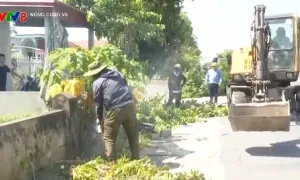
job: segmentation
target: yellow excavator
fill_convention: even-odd
[[[251,27],[252,37],[252,42],[250,48],[242,48],[234,51],[232,55],[227,56],[227,60],[230,73],[229,83],[226,89],[229,112],[229,119],[233,131],[290,131],[291,116],[296,122],[300,122],[300,85],[291,85],[291,83],[297,81],[299,73],[299,27],[298,16],[294,14],[275,15],[271,16],[265,16],[266,6],[262,5],[258,5],[254,7],[254,20]]]

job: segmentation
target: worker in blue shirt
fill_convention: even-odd
[[[209,94],[210,98],[210,103],[212,103],[214,98],[214,102],[217,103],[218,101],[219,87],[222,81],[222,76],[221,72],[218,68],[218,64],[215,62],[214,61],[211,65],[211,69],[209,69],[206,75],[205,82],[208,87]]]

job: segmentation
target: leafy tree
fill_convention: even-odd
[[[159,71],[163,78],[166,74],[166,69],[170,69],[175,63],[181,63],[184,69],[188,69],[192,67],[195,63],[190,60],[199,62],[200,58],[200,51],[197,46],[196,40],[193,34],[192,24],[186,14],[182,12],[182,0],[170,0],[166,2],[165,0],[149,0],[153,6],[153,11],[162,15],[162,22],[165,26],[164,33],[164,44],[155,43],[155,40],[150,43],[140,42],[140,59],[145,59],[149,60],[150,65],[156,72]],[[146,54],[151,50],[151,54]]]
[[[180,34],[182,39],[181,41],[180,54],[179,63],[181,63],[184,69],[190,69],[196,65],[196,66],[199,65],[201,51],[198,49],[196,39],[193,35],[193,30],[191,21],[189,19],[186,14],[181,14],[181,18],[182,24],[181,32],[179,31]]]
[[[94,2],[90,0],[85,1],[81,0],[65,0],[65,2],[77,8],[88,12],[88,20],[95,28],[97,37],[107,37],[110,42],[124,51],[126,55],[132,58],[148,62],[147,75],[153,75],[159,72],[164,78],[167,72],[166,69],[172,66],[176,63],[181,63],[185,69],[190,68],[194,62],[199,61],[200,57],[200,51],[193,36],[193,31],[191,23],[186,14],[182,13],[182,0],[148,0],[144,1],[140,0],[115,1],[111,0],[95,0]]]
[[[93,0],[63,0],[63,2],[68,4],[80,10],[85,11],[89,10],[95,3],[95,1]]]
[[[95,0],[94,2],[88,1],[72,0],[68,0],[64,1],[76,7],[80,7],[87,11],[88,16],[87,17],[88,21],[95,27],[97,37],[108,37],[109,42],[117,46],[125,52],[128,57],[134,58],[138,58],[138,49],[137,42],[143,40],[148,41],[153,38],[157,39],[161,39],[164,26],[161,22],[161,15],[153,12],[149,10],[149,5],[145,2],[141,0],[137,0],[133,1],[125,0],[118,1],[110,0]]]
[[[225,49],[223,52],[219,53],[217,53],[217,57],[220,58],[226,58],[227,55],[232,55],[233,51],[234,50],[229,49]]]

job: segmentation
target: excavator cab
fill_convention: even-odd
[[[298,28],[298,19],[297,15],[277,15],[273,16],[266,17],[266,22],[268,23],[271,33],[271,44],[268,55],[268,67],[269,71],[275,75],[276,81],[289,83],[298,80],[299,69],[298,64],[299,56],[298,51],[299,47],[298,40],[299,35]]]
[[[259,16],[257,14],[254,21],[266,23],[261,25],[265,28],[260,34],[254,34],[255,37],[250,47],[242,48],[234,51],[232,55],[227,57],[228,65],[230,73],[229,85],[227,87],[227,94],[229,113],[229,119],[233,131],[289,131],[290,127],[290,116],[291,102],[294,101],[295,91],[300,88],[294,88],[290,86],[291,82],[297,81],[299,73],[299,39],[298,16],[293,14],[287,15],[277,15],[264,17],[264,8]],[[257,29],[253,31],[255,33],[259,31],[256,24]]]

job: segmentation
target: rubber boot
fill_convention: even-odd
[[[212,104],[213,102],[213,97],[210,97],[209,103]]]
[[[218,101],[218,96],[215,96],[214,99],[214,101],[217,105]]]

